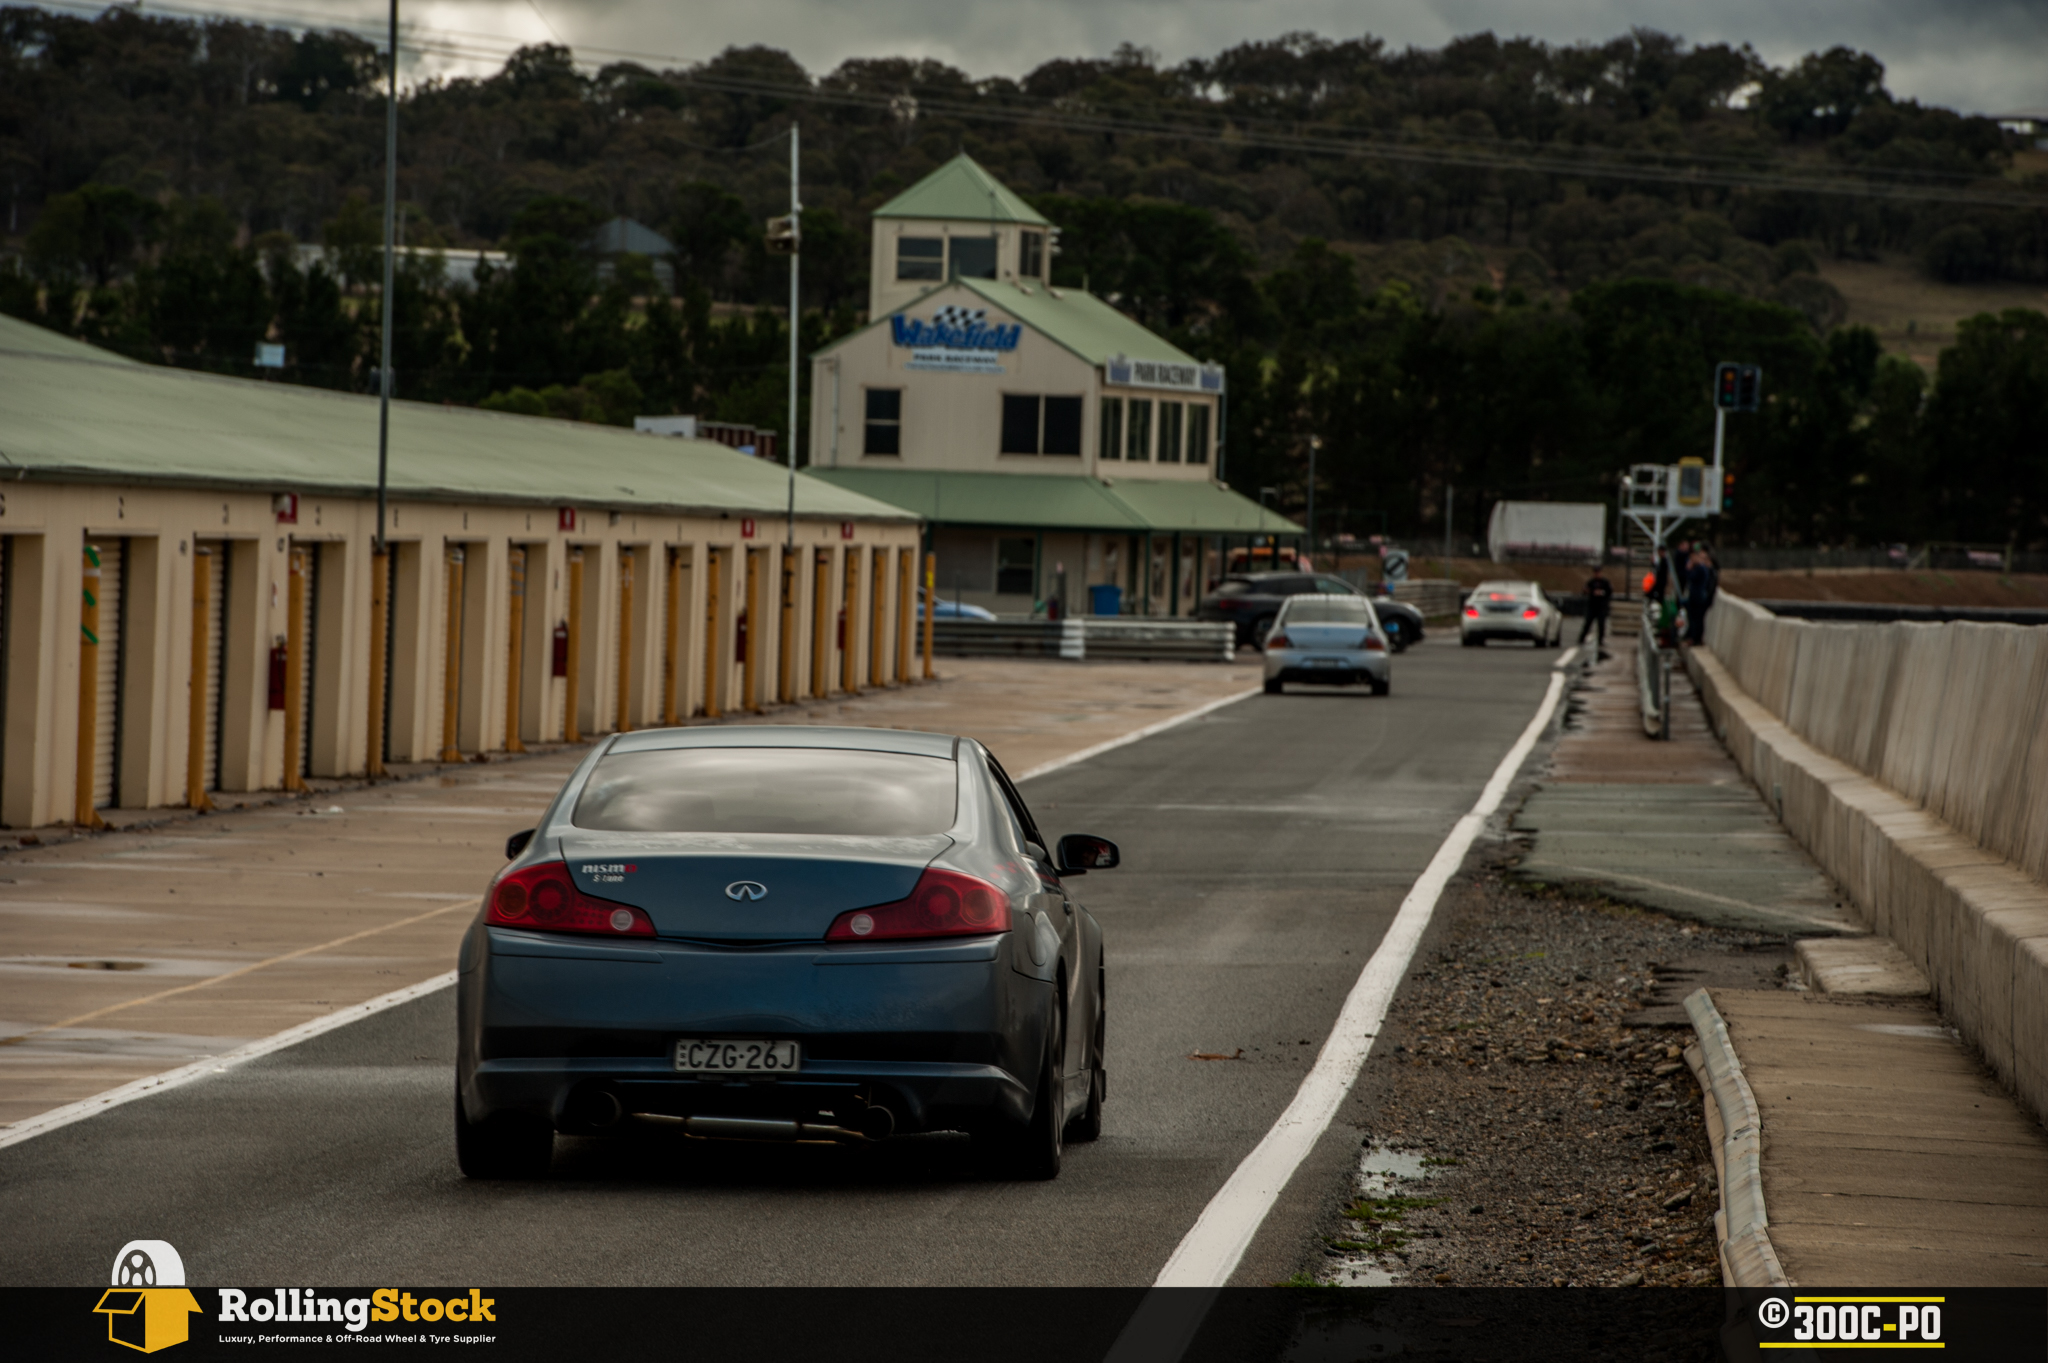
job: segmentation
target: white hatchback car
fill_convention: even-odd
[[[1362,596],[1300,595],[1285,599],[1264,642],[1264,690],[1270,694],[1281,694],[1285,682],[1331,685],[1366,685],[1374,695],[1388,695],[1391,682],[1388,641],[1369,599]]]
[[[1563,614],[1537,584],[1524,581],[1494,581],[1480,584],[1468,594],[1460,619],[1461,643],[1468,647],[1482,646],[1490,639],[1527,640],[1537,647],[1555,647],[1562,640]]]

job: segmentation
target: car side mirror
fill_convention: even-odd
[[[1083,834],[1070,834],[1059,839],[1057,846],[1057,870],[1061,876],[1085,874],[1089,870],[1112,869],[1120,865],[1120,854],[1116,844],[1098,836]]]
[[[506,843],[506,858],[511,859],[518,857],[528,846],[536,834],[537,829],[527,829],[510,835]]]

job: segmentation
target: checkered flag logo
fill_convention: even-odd
[[[933,318],[933,324],[938,327],[966,330],[977,324],[985,323],[987,316],[987,308],[970,308],[959,305],[948,305],[938,309]]]

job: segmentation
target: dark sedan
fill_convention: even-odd
[[[1106,1092],[1102,931],[1064,882],[1119,861],[1113,843],[1079,834],[1049,846],[996,759],[970,738],[880,730],[782,726],[655,730],[618,736],[598,746],[567,780],[536,829],[516,835],[460,950],[455,1121],[459,1165],[469,1177],[541,1177],[548,1171],[554,1134],[599,1135],[651,1124],[701,1138],[871,1143],[901,1132],[967,1131],[994,1173],[1030,1179],[1057,1176],[1065,1142],[1099,1135]]]
[[[1196,613],[1200,620],[1234,622],[1238,647],[1261,643],[1284,601],[1293,596],[1306,595],[1361,596],[1365,594],[1343,579],[1313,573],[1261,572],[1227,575],[1210,595],[1200,601]],[[1373,605],[1393,651],[1400,652],[1423,637],[1423,616],[1414,607],[1382,597],[1373,597]]]

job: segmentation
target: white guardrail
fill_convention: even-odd
[[[1038,617],[1007,617],[995,621],[945,620],[934,621],[933,646],[935,657],[1056,657],[1064,659],[1166,660],[1230,662],[1235,656],[1235,625],[1228,623],[1118,616],[1102,617],[1084,616],[1053,621]]]

